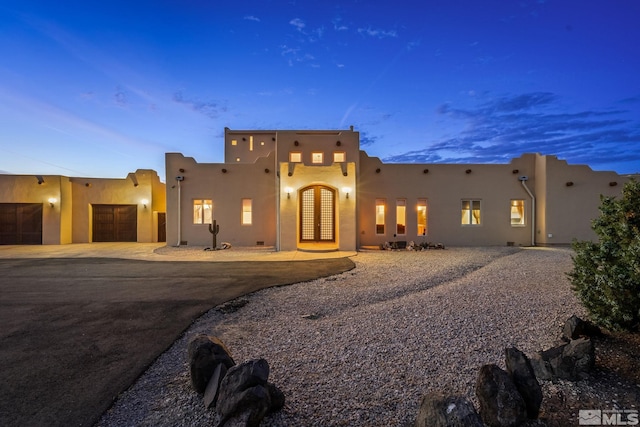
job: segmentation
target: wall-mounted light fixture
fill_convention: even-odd
[[[346,195],[347,200],[349,197],[349,195],[352,190],[350,187],[343,187],[342,190]]]
[[[147,204],[149,203],[148,199],[141,199],[140,201],[141,205],[142,203],[145,209],[147,208]]]
[[[287,198],[290,199],[290,196],[293,191],[293,188],[289,187],[285,187],[284,190],[287,194]]]
[[[58,200],[54,197],[50,197],[48,200],[49,203],[52,208],[54,207],[54,205],[57,201]]]

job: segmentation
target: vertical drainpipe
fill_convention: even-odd
[[[177,242],[176,246],[179,247],[181,243],[181,181],[185,178],[182,176],[177,176],[176,178],[177,182],[177,186],[178,206],[177,215],[178,229],[178,233]]]
[[[536,246],[535,243],[535,223],[536,225],[535,216],[535,198],[534,196],[525,183],[529,179],[525,175],[518,178],[527,192],[531,198],[532,202],[531,215],[531,243],[532,246]]]
[[[281,229],[280,222],[280,200],[281,190],[280,185],[281,185],[279,176],[280,172],[279,168],[278,151],[278,133],[276,130],[275,139],[275,179],[276,201],[275,205],[276,211],[276,251],[280,251],[280,233]]]

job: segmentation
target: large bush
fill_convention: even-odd
[[[591,315],[594,321],[611,330],[638,330],[640,325],[640,183],[632,178],[624,187],[621,199],[601,196],[600,215],[591,225],[599,238],[599,242],[577,241],[572,244],[575,254],[573,258],[574,268],[569,274],[574,290]]]

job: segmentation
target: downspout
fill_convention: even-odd
[[[178,225],[177,242],[176,246],[179,247],[181,243],[181,183],[184,179],[184,177],[182,176],[178,176],[176,177],[177,183],[177,192],[178,202],[177,219]]]
[[[536,211],[535,208],[535,201],[536,201],[534,196],[525,183],[529,178],[525,176],[521,176],[519,179],[528,194],[531,198],[532,203],[531,204],[531,245],[536,247],[535,240],[535,223],[536,225],[535,216]]]
[[[275,139],[276,139],[275,144],[275,179],[276,201],[275,205],[276,211],[276,251],[279,252],[280,250],[280,235],[281,229],[280,220],[281,214],[280,216],[281,207],[280,205],[281,201],[280,197],[281,191],[280,184],[281,186],[280,173],[278,154],[278,132],[276,132]]]

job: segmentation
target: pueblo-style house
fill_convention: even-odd
[[[440,243],[457,246],[501,245],[568,245],[575,239],[583,240],[596,239],[590,223],[599,213],[600,195],[619,195],[624,184],[630,177],[611,172],[597,172],[584,165],[570,165],[554,156],[534,154],[525,154],[505,164],[387,164],[359,149],[359,131],[349,130],[225,130],[224,163],[202,163],[178,153],[166,153],[167,191],[166,195],[167,241],[169,245],[210,245],[213,239],[208,226],[215,220],[219,228],[217,242],[228,242],[235,246],[271,246],[279,250],[340,250],[351,251],[369,247],[377,247],[386,242]]]
[[[597,238],[591,229],[591,221],[599,215],[600,195],[618,196],[629,177],[611,172],[597,172],[584,165],[573,165],[549,155],[525,154],[505,164],[388,164],[360,150],[359,133],[352,128],[347,130],[225,130],[224,163],[201,163],[177,153],[166,153],[166,185],[154,170],[138,170],[121,179],[31,175],[0,175],[0,245],[25,244],[58,244],[125,241],[136,242],[165,242],[169,245],[211,246],[213,239],[208,227],[214,220],[219,227],[218,243],[227,242],[236,247],[266,246],[281,250],[351,251],[391,242],[440,243],[449,246],[514,245],[567,245],[575,239],[588,240]]]

